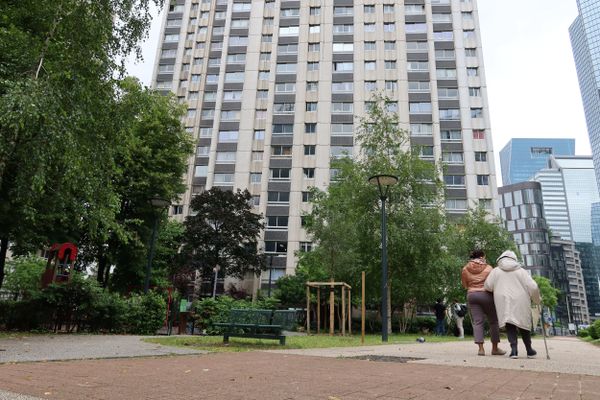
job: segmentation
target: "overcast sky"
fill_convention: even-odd
[[[543,137],[576,138],[576,154],[581,155],[591,154],[577,77],[570,44],[568,29],[577,14],[576,0],[479,0],[478,5],[493,138],[496,155],[505,145],[510,138]],[[143,46],[144,62],[137,64],[129,63],[129,72],[146,84],[150,85],[161,21],[158,16],[153,23],[150,36]],[[497,175],[500,180],[500,164],[496,162]]]

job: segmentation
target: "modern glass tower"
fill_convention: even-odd
[[[586,120],[598,185],[600,188],[600,3],[596,0],[577,0],[579,13],[569,29],[583,103]]]
[[[272,279],[293,271],[296,265],[295,252],[311,250],[310,239],[302,227],[301,215],[310,209],[309,192],[311,187],[324,188],[330,183],[330,158],[358,153],[354,138],[358,116],[364,115],[374,92],[381,91],[392,99],[391,110],[400,114],[402,125],[410,134],[412,144],[422,146],[422,158],[445,162],[446,212],[459,214],[478,204],[496,210],[496,178],[476,0],[408,0],[404,1],[344,0],[172,0],[165,12],[153,83],[155,89],[174,93],[187,108],[185,127],[197,141],[197,153],[190,159],[188,173],[185,178],[189,188],[181,203],[172,207],[171,214],[180,219],[189,213],[189,203],[192,196],[214,186],[230,189],[247,189],[253,194],[256,210],[265,216],[264,249],[273,255]]]
[[[575,139],[528,138],[511,139],[499,153],[502,178],[503,185],[510,185],[530,180],[535,173],[540,170],[547,167],[547,161],[550,156],[555,155],[562,155],[571,156],[575,155]]]

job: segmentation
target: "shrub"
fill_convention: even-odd
[[[150,291],[146,294],[139,295],[135,294],[126,300],[126,309],[125,317],[127,322],[126,327],[126,332],[137,334],[153,334],[162,327],[165,320],[166,312],[166,303],[163,297],[154,291]]]
[[[590,337],[595,340],[600,339],[600,320],[598,320],[596,321],[590,325],[588,329]]]
[[[589,329],[579,329],[577,335],[580,337],[586,337],[590,336],[590,334]]]

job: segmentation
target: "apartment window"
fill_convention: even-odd
[[[436,75],[437,79],[446,79],[453,80],[457,78],[457,73],[456,69],[437,69],[436,71]]]
[[[291,156],[292,154],[292,146],[290,145],[275,145],[271,146],[271,155],[274,156]]]
[[[316,145],[304,145],[304,155],[311,156],[315,155],[316,153]]]
[[[218,27],[214,27],[212,31],[214,37],[215,36],[219,36],[224,34],[224,27],[222,26]],[[205,27],[203,27],[198,30],[199,33],[207,34],[207,28]]]
[[[425,6],[423,5],[406,5],[404,6],[405,14],[408,15],[421,15],[425,13]]]
[[[191,91],[189,92],[188,93],[188,100],[190,101],[194,101],[198,99],[199,97],[199,92],[197,91]]]
[[[464,40],[472,40],[476,39],[476,35],[474,30],[467,30],[463,31],[463,36]]]
[[[179,34],[167,34],[166,36],[165,34],[164,42],[178,42],[179,40]]]
[[[443,120],[459,120],[460,118],[460,110],[458,109],[440,109],[440,119]]]
[[[435,50],[435,56],[436,60],[451,60],[455,59],[455,52],[454,50],[446,49],[442,49],[440,50]]]
[[[308,51],[311,52],[319,52],[320,50],[320,43],[309,43],[308,46]]]
[[[290,168],[271,168],[270,171],[270,178],[274,180],[289,180],[290,178]]]
[[[208,91],[204,93],[204,97],[203,98],[204,102],[215,102],[216,100],[216,92],[210,91],[209,93]]]
[[[229,46],[247,46],[248,44],[248,37],[246,36],[230,36],[229,41]]]
[[[319,7],[310,7],[309,10],[309,15],[314,16],[320,15],[321,13],[321,8]]]
[[[224,91],[223,96],[223,101],[230,102],[236,102],[241,101],[242,97],[242,91]]]
[[[234,29],[244,29],[249,27],[249,20],[247,19],[233,19],[231,22],[231,28]]]
[[[272,34],[263,34],[261,38],[261,42],[264,43],[272,43],[273,38]]]
[[[278,63],[276,66],[276,73],[281,74],[295,74],[297,70],[297,64],[295,63]]]
[[[211,42],[210,50],[211,49],[213,51],[218,51],[222,50],[223,46],[223,42]]]
[[[268,71],[259,71],[258,78],[260,80],[269,80],[270,72]]]
[[[177,50],[175,49],[170,49],[166,50],[162,50],[161,54],[161,58],[175,58],[177,53]]]
[[[320,33],[320,25],[309,25],[309,33]]]
[[[481,186],[485,186],[489,185],[489,175],[477,175],[477,185]]]
[[[467,200],[465,199],[448,199],[445,201],[445,205],[446,209],[451,210],[466,210],[467,208]]]
[[[273,191],[269,191],[268,194],[268,202],[271,203],[289,203],[290,193],[288,192]]]
[[[445,185],[450,186],[464,186],[465,184],[465,179],[464,175],[444,175],[444,181]]]
[[[294,83],[277,83],[275,86],[275,92],[278,93],[295,93],[296,89],[296,84]]]
[[[253,184],[260,184],[262,179],[262,173],[251,173],[250,176],[250,183]],[[258,205],[257,203],[256,205]]]
[[[235,12],[250,12],[251,10],[251,3],[234,3],[233,6],[232,11]]]
[[[174,66],[173,64],[169,64],[167,65],[159,65],[159,73],[170,73],[174,72]]]
[[[393,13],[395,12],[395,8],[393,4],[384,4],[383,7],[383,12],[386,13]]]
[[[486,139],[485,138],[485,131],[481,129],[475,129],[472,131],[473,135],[473,139],[478,140]]]
[[[425,23],[406,23],[405,26],[405,33],[408,34],[416,34],[427,33],[427,24]]]
[[[481,88],[477,87],[469,87],[469,95],[472,97],[480,97],[481,95]]]
[[[428,42],[424,41],[417,41],[419,42],[409,41],[411,42],[406,42],[406,45],[407,51],[412,52],[426,52],[430,49],[429,48]]]
[[[297,54],[298,50],[298,44],[279,44],[278,47],[278,53],[281,54]]]
[[[219,67],[221,59],[219,58],[209,58],[208,62],[208,66],[211,67]]]
[[[265,131],[263,130],[255,130],[254,133],[254,140],[259,141],[265,140],[264,139],[265,135]]]
[[[307,65],[307,70],[310,71],[318,71],[319,67],[319,62],[308,62]]]
[[[463,164],[464,162],[463,153],[461,152],[442,152],[442,161],[449,164]]]
[[[354,30],[354,26],[351,24],[334,24],[333,27],[333,34],[352,34]]]
[[[246,54],[231,54],[227,56],[227,63],[232,64],[245,64],[246,60]]]
[[[492,199],[479,199],[478,206],[481,208],[488,210],[492,209]]]
[[[270,61],[271,55],[271,53],[269,52],[261,52],[259,56],[259,60],[262,61]]]
[[[452,31],[441,31],[437,32],[433,32],[433,35],[434,41],[452,41],[454,40],[454,36]]]
[[[267,110],[265,109],[256,109],[255,112],[255,119],[258,120],[265,120],[267,117]]]
[[[411,136],[432,136],[433,132],[433,129],[432,124],[410,124],[410,132]]]
[[[273,108],[273,112],[277,114],[286,113],[294,113],[295,111],[295,103],[274,103]]]
[[[363,10],[364,13],[367,14],[374,14],[375,12],[375,5],[364,5]]]
[[[224,121],[236,121],[240,119],[240,111],[238,110],[229,110],[225,111],[221,111],[221,120]]]
[[[375,51],[376,49],[376,42],[372,41],[365,41],[364,44],[364,50],[367,51]]]
[[[409,113],[414,114],[430,114],[432,111],[432,107],[431,103],[427,102],[410,102],[409,105]]]
[[[219,163],[235,163],[236,159],[236,153],[234,152],[217,152],[216,155],[216,162]]]
[[[433,158],[434,154],[434,151],[433,146],[420,146],[418,147],[419,151],[419,156],[422,158],[426,159]]]
[[[376,27],[375,23],[365,23],[364,26],[364,32],[371,33],[376,31]]]
[[[386,70],[394,70],[398,67],[397,66],[396,60],[385,60],[384,64]]]
[[[331,146],[330,149],[330,156],[333,158],[337,159],[345,157],[351,157],[353,152],[353,146]]]
[[[462,140],[462,134],[460,130],[442,130],[441,133],[441,140],[444,141],[458,141]]]
[[[426,61],[410,61],[407,63],[407,67],[408,71],[416,72],[420,72],[425,71],[426,73],[429,69],[429,63]]]
[[[331,135],[334,136],[352,136],[353,134],[353,125],[352,123],[348,123],[346,124],[332,124],[331,127]]]
[[[353,70],[353,62],[334,62],[333,64],[333,68],[334,72],[352,72]]]
[[[217,11],[219,12],[215,12],[214,18],[217,20],[225,19],[226,17],[226,11]]]
[[[303,191],[302,194],[302,202],[310,202],[312,198],[311,192],[307,191]]]
[[[237,142],[239,134],[239,132],[237,131],[219,131],[218,135],[218,139],[219,143],[233,143]]]
[[[315,173],[315,168],[303,168],[303,174],[304,178],[310,179],[314,179]]]
[[[232,185],[234,181],[234,174],[220,174],[216,173],[215,175],[214,173],[214,179],[213,184],[216,185]]]
[[[318,82],[310,81],[308,81],[306,85],[306,90],[307,92],[316,91],[318,90]]]
[[[198,146],[197,145],[196,156],[200,157],[204,156],[208,156],[210,152],[210,146]]]
[[[353,47],[353,43],[333,43],[333,52],[336,53],[352,53],[354,49]]]
[[[289,17],[298,17],[300,14],[300,10],[297,8],[288,8],[286,9],[281,9],[281,16],[282,18]]]
[[[268,98],[268,90],[257,90],[257,94],[256,96],[257,100],[267,100]]]
[[[344,93],[353,92],[353,82],[333,82],[332,85],[332,92],[335,93]]]
[[[468,57],[477,57],[477,49],[475,48],[465,48],[465,55]]]
[[[333,103],[332,104],[332,113],[352,113],[353,111],[353,103],[349,102],[335,102]]]
[[[273,134],[293,134],[293,124],[273,124],[272,130]]]
[[[306,111],[308,112],[317,111],[317,102],[306,102]]]
[[[244,72],[226,72],[225,75],[225,81],[226,83],[239,82],[243,82],[244,80]]]
[[[479,152],[475,152],[475,161],[478,162],[487,162],[487,153],[485,152],[481,152],[477,151]]]
[[[472,12],[461,12],[461,17],[462,15],[463,20],[467,21],[471,21],[473,20],[473,16]]]
[[[270,253],[287,253],[287,242],[279,241],[265,241],[265,252]]]
[[[435,23],[451,23],[452,21],[452,15],[447,13],[433,13],[432,16],[432,21]]]
[[[372,71],[376,70],[376,61],[365,61],[364,63],[364,67],[366,71]]]
[[[438,97],[441,99],[458,99],[458,89],[456,88],[438,88]]]
[[[386,102],[385,105],[387,112],[393,113],[397,113],[398,111],[398,103],[396,102]]]
[[[279,36],[298,36],[299,32],[299,27],[297,26],[291,26],[287,27],[280,27],[279,30]]]
[[[212,128],[200,128],[199,136],[202,137],[212,137]]]
[[[252,154],[252,161],[257,162],[263,161],[264,152],[262,151],[253,151]]]
[[[467,76],[472,77],[478,76],[478,68],[476,67],[468,67],[467,70]]]
[[[430,88],[430,82],[428,81],[409,81],[408,84],[408,91],[411,92],[429,92]]]
[[[396,42],[394,41],[384,41],[384,50],[388,51],[392,51],[396,50]]]
[[[397,81],[393,80],[386,80],[385,83],[385,90],[390,91],[397,91],[398,87],[398,85]]]
[[[471,108],[470,113],[471,111],[471,118],[483,118],[483,109],[481,108]]]
[[[180,27],[182,22],[182,19],[171,19],[167,20],[167,27]]]
[[[383,28],[384,28],[384,32],[395,32],[395,23],[391,22],[389,23],[384,23]]]
[[[208,166],[202,166],[196,165],[194,171],[194,177],[207,177],[208,171]]]
[[[334,9],[334,15],[339,16],[345,16],[343,15],[352,16],[353,14],[353,7],[351,6],[335,6]]]
[[[305,133],[310,134],[315,134],[317,130],[317,124],[315,123],[305,123]]]
[[[183,64],[181,69],[184,73],[185,72],[190,70],[190,65],[189,63],[185,63]]]
[[[300,246],[299,251],[304,253],[312,251],[312,242],[300,242]]]
[[[189,118],[194,118],[196,115],[196,109],[189,109],[188,108],[186,117]],[[203,110],[203,118],[204,116],[204,112],[207,111],[212,111],[213,115],[214,114],[214,110]]]

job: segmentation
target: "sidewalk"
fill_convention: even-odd
[[[540,357],[536,360],[511,360],[505,357],[473,357],[475,346],[471,343],[458,342],[376,346],[348,349],[302,350],[302,356],[291,350],[272,352],[221,353],[167,357],[91,360],[6,364],[0,366],[0,399],[17,399],[1,390],[48,399],[213,399],[242,400],[319,399],[330,400],[399,399],[437,400],[442,399],[471,400],[532,399],[596,400],[600,398],[600,379],[596,365],[600,362],[600,349],[576,340],[552,339],[553,362],[568,364],[570,370],[577,359],[587,363],[588,371],[575,373],[553,372],[541,372],[541,366],[549,363],[543,356],[543,347],[536,343]],[[411,357],[424,356],[425,360],[406,363],[365,361],[338,357],[375,354]],[[485,362],[501,367],[491,369]],[[510,364],[511,369],[502,369],[504,364]],[[448,365],[451,361],[463,366]]]

